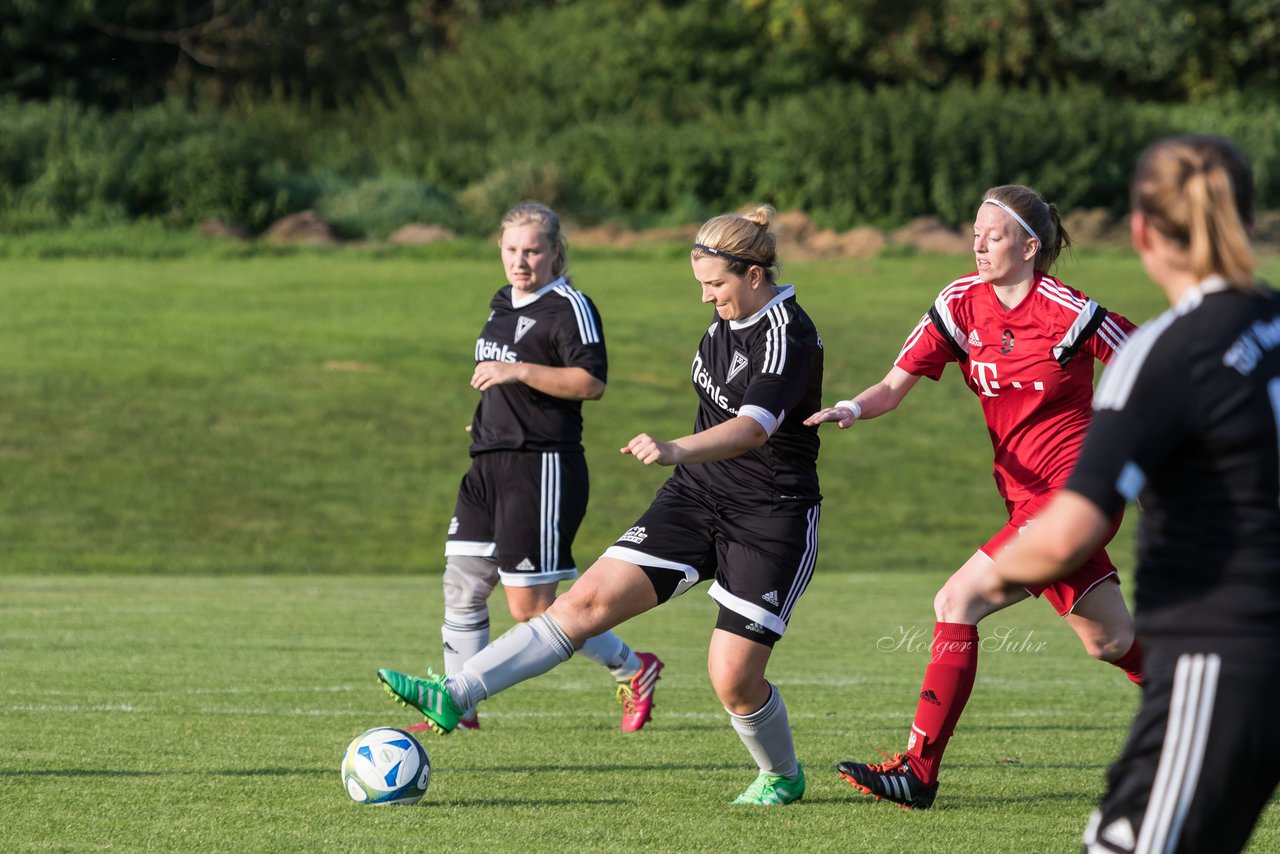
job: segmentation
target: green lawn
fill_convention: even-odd
[[[988,648],[970,708],[949,751],[938,806],[920,814],[868,802],[831,773],[834,761],[901,749],[919,685],[935,587],[1004,520],[989,477],[990,449],[976,404],[954,375],[920,387],[895,416],[826,435],[821,463],[826,498],[818,572],[770,669],[785,695],[811,786],[803,804],[776,811],[727,808],[754,772],[707,683],[704,657],[715,609],[699,590],[622,628],[623,636],[667,660],[654,724],[635,736],[620,735],[607,677],[578,660],[484,705],[484,730],[426,742],[437,770],[424,805],[403,810],[356,807],[341,790],[336,769],[348,740],[368,727],[411,721],[372,681],[378,665],[419,670],[438,663],[440,545],[466,458],[471,348],[501,271],[496,261],[334,252],[272,257],[191,257],[172,260],[0,260],[0,836],[0,850],[626,850],[1073,851],[1138,698],[1120,672],[1089,660],[1044,603],[1025,603],[984,623]],[[576,552],[584,565],[630,524],[664,476],[616,453],[639,430],[670,436],[690,430],[695,405],[686,370],[708,316],[684,261],[657,253],[575,258],[576,281],[602,307],[612,360],[608,395],[586,409],[594,497]],[[827,344],[827,399],[850,395],[884,374],[905,335],[942,285],[968,270],[965,259],[909,257],[787,265]],[[1084,254],[1060,273],[1113,309],[1142,321],[1162,308],[1159,296],[1127,254]],[[1272,804],[1251,850],[1280,849],[1280,813]],[[1131,516],[1112,551],[1126,574],[1131,566]],[[918,629],[914,651],[893,646]]]
[[[754,769],[708,685],[704,656],[715,608],[701,588],[622,627],[625,639],[666,659],[654,721],[639,734],[621,734],[608,675],[579,659],[482,705],[482,731],[424,739],[435,767],[431,790],[418,808],[372,808],[350,803],[338,782],[338,766],[347,742],[366,728],[414,721],[374,683],[376,666],[419,668],[436,662],[441,611],[434,577],[0,577],[0,850],[348,850],[391,851],[776,849],[800,851],[1076,851],[1081,830],[1101,791],[1103,771],[1120,746],[1138,694],[1117,669],[1091,661],[1044,603],[1023,603],[983,624],[986,651],[972,701],[949,750],[938,802],[931,812],[907,812],[856,793],[831,771],[835,761],[902,749],[926,655],[916,643],[896,646],[905,633],[931,630],[930,598],[941,573],[821,570],[816,575],[770,668],[786,699],[810,787],[803,803],[782,809],[729,808],[728,803],[754,776]],[[1273,805],[1252,846],[1257,853],[1280,847],[1280,812]]]
[[[416,573],[436,570],[458,480],[467,466],[467,424],[477,396],[468,386],[474,342],[501,274],[497,260],[433,259],[345,252],[276,257],[53,261],[0,259],[0,543],[0,573]],[[822,464],[826,505],[825,559],[829,568],[929,569],[957,565],[1003,516],[989,474],[991,450],[976,402],[952,370],[940,383],[920,386],[895,416],[825,436]],[[687,365],[709,318],[685,261],[657,256],[588,257],[575,263],[576,281],[602,308],[612,361],[605,400],[584,407],[594,496],[579,545],[578,560],[589,560],[633,520],[666,474],[618,455],[617,449],[640,430],[670,437],[690,431],[696,406]],[[826,342],[827,399],[851,395],[885,374],[905,336],[945,282],[967,270],[967,259],[917,258],[794,264],[785,269]],[[1068,265],[1064,275],[1116,310],[1143,319],[1160,310],[1160,297],[1128,256],[1099,255]]]

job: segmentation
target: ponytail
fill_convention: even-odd
[[[1188,251],[1192,270],[1200,279],[1216,273],[1234,284],[1253,284],[1256,260],[1234,200],[1234,194],[1225,170],[1197,170],[1188,177],[1185,187],[1188,203]]]
[[[1225,139],[1194,135],[1165,139],[1151,146],[1140,158],[1131,189],[1131,204],[1157,231],[1187,251],[1189,271],[1201,280],[1218,275],[1239,290],[1254,290],[1260,287],[1255,274],[1257,262],[1248,237],[1253,220],[1253,186],[1251,172],[1238,150]]]

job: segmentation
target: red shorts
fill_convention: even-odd
[[[1070,614],[1078,601],[1097,585],[1108,579],[1119,581],[1117,572],[1105,549],[1118,530],[1121,518],[1118,514],[1115,522],[1099,550],[1092,555],[1073,573],[1057,582],[1043,585],[1027,585],[1025,589],[1034,597],[1044,596],[1062,617]],[[1006,501],[1010,521],[980,549],[993,559],[1013,538],[1035,523],[1035,516],[1047,505],[1053,493],[1018,502]]]

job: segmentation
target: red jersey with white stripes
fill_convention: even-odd
[[[1049,275],[1037,272],[1031,291],[1015,308],[1005,309],[997,299],[993,286],[972,273],[947,285],[907,339],[895,365],[911,374],[939,380],[947,363],[957,362],[981,403],[995,453],[993,473],[1001,496],[1010,501],[1023,501],[1063,487],[1078,456],[1090,420],[1095,358],[1107,363],[1136,327],[1128,319],[1108,311],[1086,296]]]

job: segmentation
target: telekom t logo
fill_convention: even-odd
[[[970,379],[976,386],[981,388],[984,396],[993,397],[998,396],[999,383],[997,379],[997,364],[977,361],[970,359]]]

